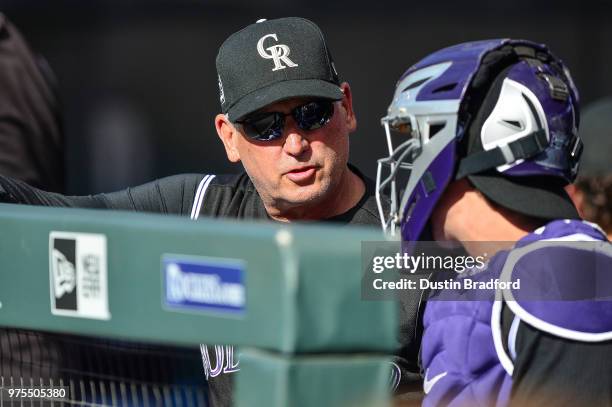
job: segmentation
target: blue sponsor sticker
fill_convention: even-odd
[[[162,260],[162,276],[164,284],[164,303],[167,308],[181,310],[222,312],[237,315],[244,314],[246,302],[246,289],[244,279],[245,263],[239,260],[171,255],[163,255]]]

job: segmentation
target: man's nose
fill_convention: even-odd
[[[285,130],[287,133],[283,147],[283,150],[288,154],[297,157],[301,155],[309,149],[309,141],[300,131],[295,125],[292,120],[289,120],[286,126]]]

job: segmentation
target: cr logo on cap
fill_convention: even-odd
[[[296,67],[299,66],[290,59],[289,60],[290,49],[287,45],[281,44],[276,44],[264,49],[264,41],[269,37],[273,38],[274,40],[278,41],[277,34],[268,34],[259,39],[257,45],[257,49],[259,54],[262,58],[269,59],[273,59],[274,63],[274,67],[272,71],[280,70],[284,69],[288,67]],[[284,62],[286,66],[281,63]],[[266,53],[267,50],[270,53]]]

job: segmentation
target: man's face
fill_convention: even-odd
[[[256,141],[247,136],[240,125],[232,126],[237,133],[225,138],[217,120],[217,129],[224,142],[230,160],[242,162],[247,173],[255,185],[267,208],[273,207],[282,211],[304,206],[308,207],[325,202],[334,191],[348,171],[347,167],[349,144],[348,135],[357,128],[353,111],[349,84],[343,84],[344,96],[343,100],[334,103],[334,112],[329,122],[320,128],[312,130],[301,130],[292,116],[285,117],[285,126],[281,137],[271,141]],[[260,110],[260,112],[280,112],[287,114],[293,109],[310,101],[308,98],[296,98],[272,104]]]

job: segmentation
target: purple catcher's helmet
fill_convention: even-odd
[[[562,186],[574,181],[583,144],[577,136],[578,116],[578,94],[567,68],[543,45],[521,40],[498,39],[465,43],[435,52],[408,69],[399,80],[387,115],[380,120],[386,132],[389,156],[378,161],[377,182],[377,200],[384,229],[393,233],[400,226],[403,241],[419,240],[437,202],[450,182],[465,177],[488,198],[498,204],[523,214],[542,219],[575,218],[578,214]],[[391,204],[388,216],[381,204],[381,195],[384,191],[390,194]]]

